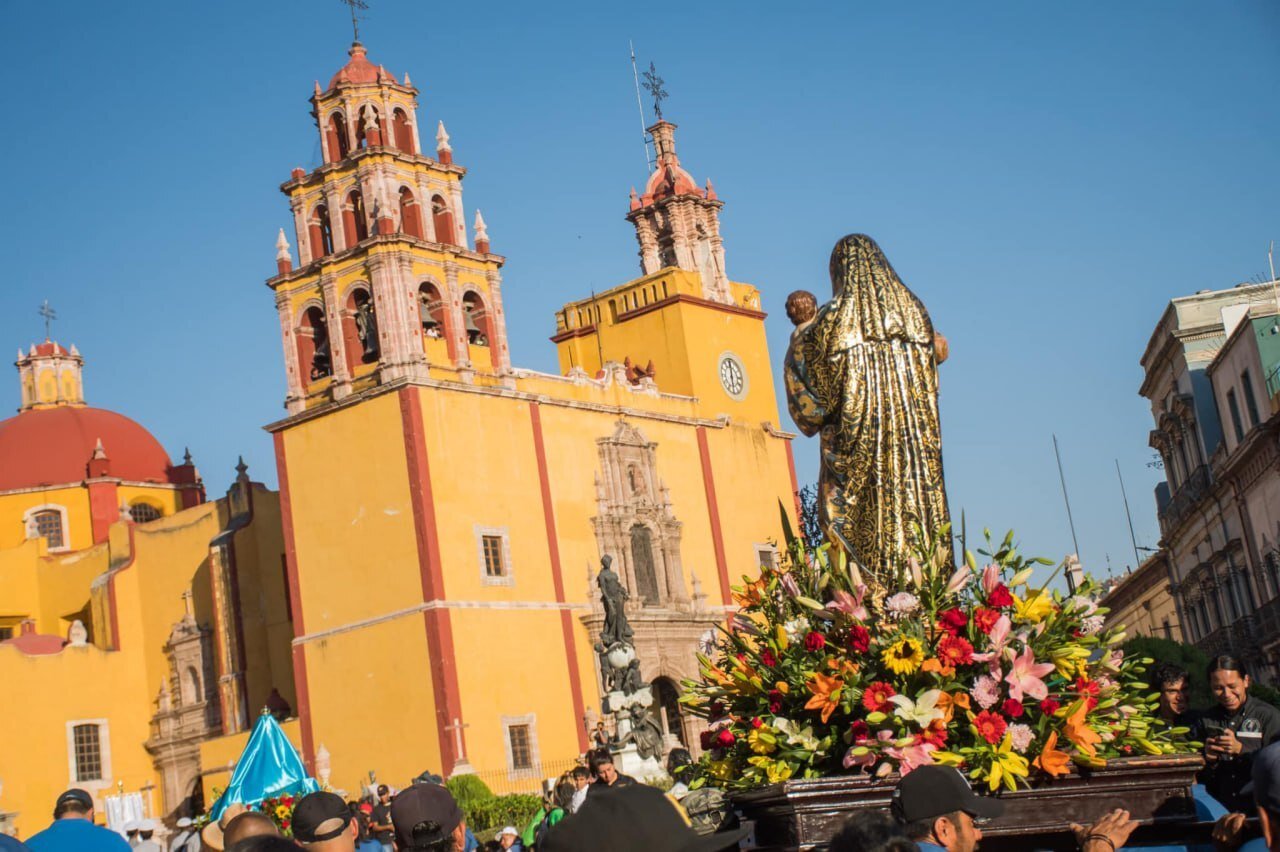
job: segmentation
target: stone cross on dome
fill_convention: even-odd
[[[38,313],[44,318],[46,331],[46,341],[51,340],[51,321],[57,318],[56,310],[52,307],[47,299],[42,302]]]

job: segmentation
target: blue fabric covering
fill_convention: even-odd
[[[131,846],[120,835],[108,829],[94,824],[84,819],[68,818],[54,821],[49,828],[31,837],[26,843],[30,852],[132,852]]]
[[[0,852],[28,852],[29,848],[21,842],[13,838],[6,835],[0,834]]]
[[[238,761],[228,786],[209,812],[212,820],[217,821],[229,804],[238,803],[253,806],[266,798],[289,794],[299,797],[319,790],[318,782],[308,776],[298,754],[272,715],[264,710],[260,716]]]

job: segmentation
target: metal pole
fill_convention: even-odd
[[[633,77],[640,120],[641,134],[645,155],[646,169],[652,170],[652,159],[650,155],[648,140],[645,129],[645,125],[644,112],[640,92],[640,86],[638,80],[638,73],[633,43],[629,41],[630,53],[630,58],[633,70]]]
[[[1070,505],[1065,480],[1056,434],[1053,434],[1054,449],[1060,476],[1060,480],[1067,512],[1076,558],[1080,559],[1080,553]],[[1070,594],[1075,594],[1074,580],[1068,572],[1067,578]]]
[[[1137,570],[1141,563],[1137,545],[1129,505],[1127,499],[1127,495],[1117,458],[1115,462],[1128,522],[1135,559],[1134,569]]]

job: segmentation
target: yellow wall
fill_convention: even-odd
[[[56,505],[67,509],[66,546],[77,551],[93,545],[93,536],[87,487],[81,484],[47,489],[0,493],[0,549],[15,547],[27,538],[24,516],[35,507],[43,505]],[[118,488],[118,501],[132,505],[136,501],[148,502],[161,509],[164,515],[171,515],[181,509],[181,493],[175,488],[122,484]]]

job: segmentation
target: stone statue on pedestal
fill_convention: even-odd
[[[601,568],[597,580],[605,613],[605,619],[601,635],[602,644],[607,648],[619,643],[629,643],[634,636],[625,612],[625,603],[629,598],[629,592],[622,586],[619,576],[611,570],[612,557],[606,553],[601,560]]]

